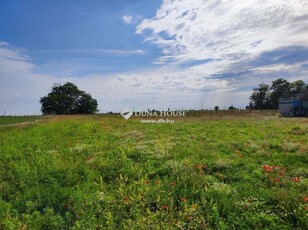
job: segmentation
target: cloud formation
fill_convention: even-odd
[[[136,33],[145,35],[147,41],[155,44],[163,50],[163,55],[158,61],[163,63],[168,61],[181,62],[196,60],[212,59],[218,61],[224,60],[224,65],[255,57],[266,51],[276,49],[282,46],[288,46],[293,45],[304,46],[308,46],[308,36],[307,23],[308,15],[307,11],[308,7],[308,2],[304,0],[277,0],[273,1],[255,0],[211,0],[207,1],[201,0],[191,0],[187,1],[173,0],[164,0],[162,5],[153,18],[143,20],[137,27]]]
[[[31,59],[27,54],[26,50],[14,47],[5,42],[0,42],[0,112],[3,114],[4,110],[9,114],[27,114],[40,113],[38,99],[51,87],[55,80],[51,76],[34,73],[37,67],[32,63]]]
[[[128,15],[124,15],[122,18],[122,19],[125,23],[130,24],[132,23],[133,17]]]
[[[141,49],[137,46],[128,46],[123,49],[99,49],[45,50],[30,51],[14,47],[5,41],[0,41],[0,113],[5,109],[10,113],[39,113],[40,107],[39,98],[47,94],[53,84],[69,81],[75,83],[81,90],[85,90],[98,100],[100,112],[120,111],[124,108],[147,109],[211,108],[218,104],[221,108],[230,106],[243,107],[247,105],[252,89],[262,82],[269,83],[273,80],[282,77],[290,81],[301,79],[308,81],[308,12],[308,2],[303,0],[277,0],[273,1],[259,0],[164,0],[154,17],[143,20],[136,28],[136,37],[144,35],[144,41],[155,45],[155,49]],[[54,56],[54,59],[47,59],[46,63],[34,62],[28,54]],[[136,23],[143,19],[137,15],[126,15],[121,19],[126,23]],[[142,59],[149,58],[158,66],[143,66]],[[132,70],[121,71],[121,64],[133,65]],[[111,74],[107,71],[109,65],[117,70]],[[161,48],[161,53],[157,53],[157,47]],[[70,58],[65,59],[65,52]]]
[[[57,77],[45,74],[38,74],[40,67],[34,64],[29,56],[26,55],[27,51],[19,49],[2,42],[0,49],[0,112],[3,113],[5,109],[8,114],[24,114],[39,113],[40,109],[39,98],[47,94],[54,83],[64,83],[68,81],[75,83],[80,89],[90,93],[99,103],[99,108],[101,112],[114,111],[120,111],[125,107],[140,109],[164,109],[168,108],[179,109],[185,105],[196,106],[200,106],[201,101],[205,91],[212,92],[214,91],[223,93],[232,89],[228,80],[214,79],[207,79],[202,75],[195,72],[178,71],[168,72],[157,70],[144,72],[109,75],[92,74],[82,77],[78,77],[71,73],[61,77]]]

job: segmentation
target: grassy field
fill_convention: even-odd
[[[0,127],[0,229],[207,229],[308,229],[308,119],[286,119],[275,116],[237,117],[231,115],[227,117],[208,117],[196,116],[178,120],[173,124],[143,124],[136,119],[125,120],[118,115],[108,116],[69,116],[53,117],[42,122],[20,127]]]
[[[42,116],[0,116],[0,126],[2,125],[6,125],[22,123],[29,122],[33,122],[37,120],[42,119]]]

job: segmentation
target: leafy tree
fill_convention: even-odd
[[[50,92],[47,96],[40,98],[40,102],[42,105],[41,110],[43,114],[93,114],[98,111],[97,108],[97,101],[91,97],[91,95],[79,90],[73,83],[68,82],[62,85],[58,84],[54,84],[52,88],[52,92]]]
[[[250,104],[252,108],[257,109],[269,109],[271,105],[270,98],[270,86],[266,84],[262,83],[261,83],[258,88],[254,88],[253,91],[252,95],[250,97]]]
[[[290,83],[287,80],[280,78],[276,80],[275,79],[272,83],[272,86],[270,87],[271,91],[270,99],[271,99],[272,108],[274,109],[278,109],[279,107],[279,98],[283,96],[289,96],[291,93],[290,87]]]
[[[293,82],[290,84],[290,90],[293,95],[296,94],[300,93],[301,92],[305,89],[306,85],[306,83],[302,80],[298,80]]]

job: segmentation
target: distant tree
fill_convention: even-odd
[[[270,86],[266,84],[262,83],[261,83],[258,88],[254,88],[253,91],[252,95],[250,97],[250,107],[254,109],[268,109],[271,107],[270,96]]]
[[[280,78],[276,80],[275,79],[272,83],[272,86],[270,87],[271,91],[270,100],[271,100],[271,104],[273,109],[278,109],[279,107],[279,98],[283,96],[290,96],[291,92],[290,88],[290,84],[287,80]]]
[[[219,106],[217,106],[214,107],[216,112],[217,113],[219,109]]]
[[[62,85],[58,84],[54,84],[51,91],[48,95],[41,98],[40,102],[42,105],[41,110],[43,114],[93,114],[97,112],[97,101],[91,97],[91,95],[80,90],[72,83],[68,82]]]
[[[306,86],[307,86],[305,82],[302,80],[298,80],[293,82],[290,84],[290,90],[293,95],[296,94],[297,94],[303,91],[304,89],[305,91]]]
[[[227,108],[230,110],[235,110],[236,108],[232,105]]]

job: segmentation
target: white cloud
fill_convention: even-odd
[[[126,15],[122,17],[122,19],[125,23],[130,24],[132,23],[133,19],[133,17],[128,15]]]
[[[45,74],[38,74],[40,67],[34,64],[28,56],[26,55],[27,51],[13,47],[7,44],[1,43],[0,52],[0,114],[5,110],[7,114],[27,114],[40,113],[40,108],[39,99],[50,91],[51,86],[55,83],[63,83],[70,81],[76,84],[79,88],[88,92],[98,100],[100,112],[115,111],[120,111],[125,107],[140,109],[154,108],[158,109],[177,108],[193,106],[196,101],[198,105],[206,90],[210,91],[215,90],[222,92],[230,89],[228,80],[209,79],[205,79],[203,75],[196,72],[182,71],[169,73],[156,71],[141,72],[134,74],[125,73],[107,76],[97,74],[80,77],[76,77],[71,71],[61,78]]]
[[[4,73],[8,70],[14,69],[14,71],[18,72],[22,72],[29,71],[34,67],[29,61],[29,57],[25,54],[24,50],[15,48],[10,46],[7,42],[0,42],[0,72]]]
[[[282,46],[298,45],[303,46],[308,46],[308,34],[307,23],[308,15],[307,11],[308,7],[308,2],[304,0],[277,0],[273,1],[261,0],[211,0],[207,1],[201,0],[164,0],[160,8],[156,13],[156,16],[150,19],[145,19],[136,27],[136,34],[145,34],[145,41],[151,42],[162,48],[163,56],[157,61],[161,63],[172,60],[178,63],[194,60],[214,59],[218,62],[237,62],[255,57],[261,53],[268,50],[272,50]],[[210,63],[204,67],[209,67],[213,64]]]
[[[82,86],[84,90],[91,92],[94,97],[98,99],[102,112],[113,110],[114,111],[120,111],[125,107],[140,109],[154,108],[157,109],[165,109],[169,108],[178,109],[182,107],[187,108],[193,106],[199,106],[203,96],[206,91],[212,91],[223,92],[231,89],[227,80],[211,79],[207,79],[199,74],[191,72],[174,72],[166,73],[153,71],[155,72],[147,72],[132,74],[119,74],[111,76],[92,75],[85,78],[70,77],[65,80],[74,82],[78,85]]]
[[[300,79],[307,80],[307,71],[303,71],[302,67],[298,64],[291,66],[280,64],[245,69],[242,65],[240,71],[249,70],[253,72],[234,77],[229,75],[221,77],[214,74],[225,73],[229,68],[232,72],[236,67],[232,59],[217,60],[206,64],[198,65],[192,68],[174,68],[168,67],[144,72],[128,73],[109,75],[94,74],[81,77],[76,77],[73,70],[67,70],[61,78],[48,74],[38,74],[38,72],[46,72],[46,67],[35,65],[25,50],[14,47],[0,40],[0,113],[6,110],[7,114],[31,114],[40,112],[39,99],[50,91],[51,86],[55,83],[64,83],[68,81],[75,83],[80,89],[90,93],[98,101],[100,112],[110,111],[119,112],[125,107],[138,109],[156,109],[205,108],[213,108],[216,104],[222,108],[230,106],[243,107],[247,105],[249,96],[253,87],[262,82],[269,83],[273,80],[282,77],[292,81]],[[51,68],[58,69],[64,69],[59,63],[54,63]],[[164,59],[176,58],[173,53]],[[138,50],[133,52],[139,53],[143,52]],[[123,51],[110,51],[115,53]]]

